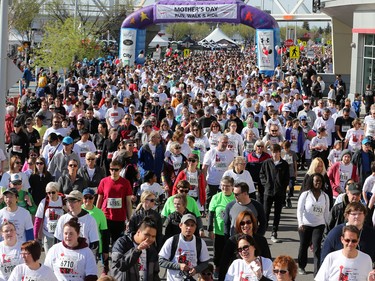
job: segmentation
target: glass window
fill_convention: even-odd
[[[365,35],[365,45],[374,45],[374,35],[372,34],[369,34]]]
[[[373,47],[365,47],[365,52],[364,57],[371,58],[372,58],[372,52],[373,54],[372,50],[373,52]]]

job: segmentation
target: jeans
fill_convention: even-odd
[[[307,263],[308,257],[308,249],[311,242],[313,246],[314,266],[314,276],[316,275],[319,269],[320,264],[321,246],[325,225],[320,225],[315,227],[309,226],[304,226],[304,231],[299,230],[300,242],[298,257],[298,264],[299,268],[305,268]]]
[[[264,194],[264,209],[266,217],[266,223],[268,226],[268,223],[271,211],[272,206],[274,203],[274,217],[272,231],[273,233],[278,231],[278,226],[279,226],[282,208],[285,201],[285,196],[272,196]]]
[[[117,239],[121,237],[125,231],[125,222],[123,221],[115,221],[107,219],[107,224],[110,235],[112,241],[111,242],[112,246],[113,246]]]

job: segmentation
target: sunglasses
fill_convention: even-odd
[[[354,244],[358,243],[358,240],[356,239],[345,239],[343,240],[347,243],[351,243],[350,242]]]
[[[56,191],[52,191],[48,192],[45,192],[50,195],[51,193],[52,195],[56,194]]]
[[[240,226],[244,226],[246,224],[247,225],[251,225],[252,223],[252,221],[250,220],[246,220],[248,221],[242,221],[240,222]]]
[[[145,200],[150,202],[153,203],[157,200],[155,199],[145,199]]]
[[[67,199],[67,202],[71,203],[75,203],[80,201],[81,200],[73,199]]]
[[[278,130],[271,130],[271,132],[278,132]]]
[[[115,172],[119,171],[119,168],[111,168],[108,170],[113,171],[117,171]]]
[[[244,251],[247,251],[249,249],[250,245],[246,245],[244,246],[241,248],[242,247],[237,248],[238,253],[240,253]]]
[[[243,192],[239,193],[234,193],[234,196],[237,197],[241,195],[242,193]]]
[[[181,149],[181,146],[176,146],[175,149]]]
[[[88,158],[85,160],[90,161],[95,161],[95,158]]]
[[[39,165],[44,165],[44,163],[42,162],[37,162],[34,164]]]
[[[187,193],[190,191],[187,189],[180,189],[178,190],[182,193]]]
[[[191,162],[194,163],[198,161],[195,159],[188,159],[188,162]]]
[[[273,272],[275,274],[279,274],[277,273],[284,274],[285,274],[289,271],[287,270],[282,270],[274,269]]]
[[[78,165],[74,164],[70,164],[67,166],[72,167],[78,167]]]
[[[204,276],[210,276],[213,274],[211,272],[207,272],[207,273],[202,272],[201,275]]]
[[[84,199],[87,200],[92,200],[95,198],[92,196],[84,196]]]

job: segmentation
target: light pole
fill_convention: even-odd
[[[0,132],[1,132],[5,132],[5,108],[7,92],[8,91],[7,86],[7,75],[8,77],[7,68],[7,53],[9,36],[8,29],[8,12],[9,0],[1,0],[0,9],[0,34],[1,38],[0,49]],[[3,133],[0,136],[0,147],[4,149],[5,139],[5,134]]]

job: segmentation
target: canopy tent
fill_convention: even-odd
[[[198,42],[198,46],[199,45],[210,48],[213,47],[225,47],[223,48],[230,47],[238,47],[237,43],[224,34],[224,32],[217,26],[215,30],[212,32],[205,38]]]
[[[160,36],[157,34],[150,43],[149,46],[151,48],[155,48],[158,44],[161,47],[167,47],[169,43],[168,41],[164,39]]]

